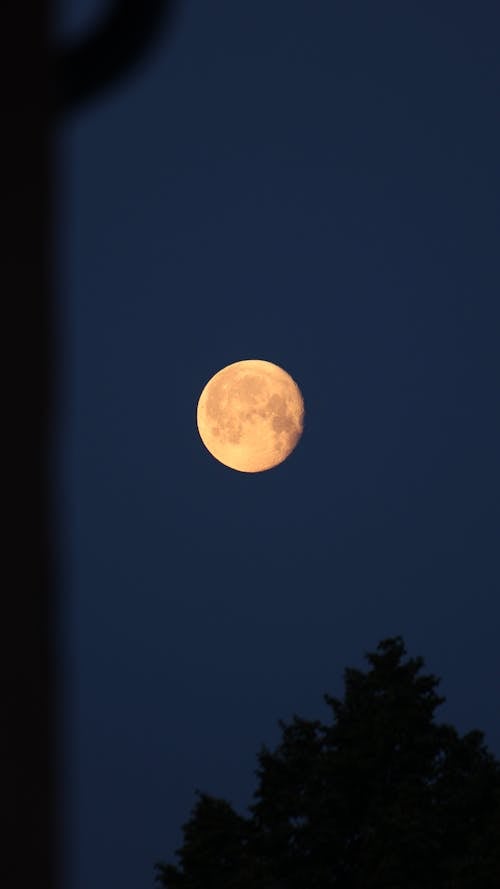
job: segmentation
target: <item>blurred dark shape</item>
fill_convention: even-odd
[[[397,637],[381,641],[376,651],[368,654],[369,669],[345,669],[345,690],[343,700],[324,695],[333,717],[329,724],[294,717],[290,723],[280,722],[282,741],[273,753],[264,747],[259,754],[258,785],[248,817],[237,814],[228,802],[201,793],[184,830],[183,846],[177,851],[179,866],[158,862],[156,880],[166,889],[335,889],[497,889],[500,885],[500,764],[484,746],[482,733],[476,730],[460,736],[453,726],[435,722],[435,710],[445,699],[437,694],[438,678],[422,674],[423,658],[407,658],[403,639]]]
[[[173,0],[114,0],[107,15],[93,32],[75,46],[62,47],[55,55],[55,103],[57,111],[66,111],[88,100],[124,75],[129,75],[143,58],[144,53],[172,22],[177,3]]]
[[[30,3],[8,0],[0,9],[4,94],[2,125],[2,213],[3,217],[2,286],[5,338],[14,348],[7,368],[3,439],[11,449],[6,458],[8,503],[6,513],[10,538],[5,554],[1,617],[4,690],[2,698],[1,747],[2,855],[0,859],[0,886],[4,889],[23,889],[27,886],[49,889],[62,885],[64,828],[62,808],[61,760],[64,755],[61,733],[61,658],[60,593],[57,581],[59,539],[53,473],[59,370],[58,330],[55,310],[58,266],[53,247],[57,234],[58,193],[55,156],[54,109],[65,110],[89,97],[123,73],[145,53],[163,17],[167,23],[174,4],[168,0],[123,0],[115,3],[106,23],[80,45],[58,53],[55,69],[63,84],[54,83],[54,60],[50,39],[53,7],[49,0],[34,0]]]

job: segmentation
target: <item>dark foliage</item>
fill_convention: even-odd
[[[346,669],[344,699],[324,696],[333,718],[330,724],[294,717],[290,724],[280,723],[283,738],[274,753],[264,747],[259,754],[258,785],[248,817],[239,816],[228,803],[202,793],[184,829],[184,844],[178,852],[179,865],[156,864],[157,880],[164,889],[337,889],[496,889],[500,886],[500,764],[487,750],[479,730],[460,736],[452,726],[435,722],[435,709],[445,700],[437,694],[438,678],[422,673],[423,659],[407,657],[402,638],[382,640],[375,653],[367,654],[368,670]]]

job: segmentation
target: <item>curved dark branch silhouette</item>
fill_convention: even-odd
[[[54,99],[56,112],[66,112],[94,97],[99,92],[132,71],[161,32],[171,26],[178,3],[174,0],[114,0],[107,15],[82,42],[56,49],[54,63]]]

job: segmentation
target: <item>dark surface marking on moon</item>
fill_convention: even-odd
[[[228,381],[225,375],[213,383],[206,400],[206,412],[214,424],[211,428],[212,434],[222,442],[238,446],[245,437],[244,432],[245,426],[254,425],[263,420],[267,422],[272,431],[276,450],[281,453],[292,451],[301,435],[301,419],[288,412],[288,401],[286,397],[275,392],[271,396],[268,391],[275,386],[275,380],[270,377],[257,375],[250,373],[244,373]]]

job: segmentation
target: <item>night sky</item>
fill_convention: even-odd
[[[342,693],[343,667],[364,665],[363,654],[388,635],[403,634],[410,655],[423,655],[447,699],[438,716],[463,730],[482,728],[489,747],[499,755],[500,597],[500,230],[499,5],[497,0],[393,0],[389,2],[317,0],[186,0],[169,39],[161,37],[134,75],[67,119],[61,135],[60,316],[64,355],[60,431],[64,646],[67,750],[69,879],[72,889],[142,889],[153,886],[155,860],[172,860],[198,789],[228,798],[240,811],[251,801],[258,748],[278,743],[278,718],[329,716],[321,695]],[[260,475],[237,473],[212,459],[196,430],[196,402],[207,380],[226,364],[246,358],[262,358],[283,366],[301,386],[306,408],[305,433],[290,459]],[[82,31],[105,6],[96,0],[66,0],[65,33]]]

